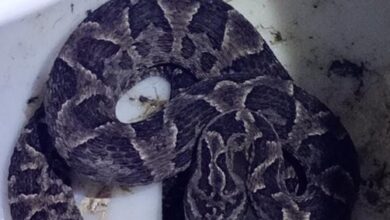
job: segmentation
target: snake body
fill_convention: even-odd
[[[70,36],[55,61],[48,80],[43,105],[30,120],[22,132],[11,159],[8,179],[11,214],[14,220],[61,219],[82,219],[74,201],[69,179],[69,170],[83,178],[109,185],[133,186],[166,180],[184,171],[190,171],[190,177],[185,186],[185,194],[182,199],[185,219],[234,219],[295,220],[350,219],[350,213],[358,191],[359,171],[356,153],[352,141],[336,117],[320,102],[295,84],[254,27],[232,7],[219,0],[111,0],[89,14]],[[152,76],[161,76],[171,83],[171,97],[168,103],[157,110],[143,121],[129,124],[122,123],[115,118],[115,105],[122,95],[140,81]]]

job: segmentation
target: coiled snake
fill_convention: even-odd
[[[11,159],[9,171],[9,201],[13,220],[61,219],[83,219],[76,207],[67,175],[68,167],[79,176],[106,184],[132,186],[165,180],[185,170],[191,172],[182,201],[186,219],[202,219],[327,220],[348,220],[358,190],[359,174],[356,152],[348,135],[336,117],[315,98],[296,86],[259,34],[247,20],[230,6],[219,0],[111,0],[87,16],[68,39],[55,61],[48,81],[43,105],[30,120],[22,132]],[[151,76],[162,76],[171,83],[171,100],[143,121],[127,124],[119,122],[114,114],[117,100],[138,82]]]

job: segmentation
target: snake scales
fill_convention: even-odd
[[[248,219],[281,220],[348,220],[358,190],[359,174],[356,152],[348,135],[336,117],[315,98],[296,86],[259,34],[242,15],[221,0],[111,0],[90,14],[70,36],[55,61],[48,81],[43,105],[30,120],[22,132],[11,159],[8,176],[10,209],[14,220],[64,219],[82,219],[74,201],[69,178],[69,169],[81,177],[106,184],[132,186],[166,180],[184,171],[190,174],[181,200],[185,219]],[[143,121],[130,124],[120,123],[115,116],[115,104],[122,95],[140,81],[151,76],[165,77],[171,84],[171,100]]]

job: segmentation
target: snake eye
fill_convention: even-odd
[[[296,157],[286,150],[283,150],[283,156],[285,160],[285,181],[287,189],[289,193],[293,193],[297,195],[298,196],[302,195],[306,191],[307,185],[308,184],[305,169],[301,164],[299,160]]]

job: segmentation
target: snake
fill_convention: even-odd
[[[181,185],[184,189],[175,206],[182,207],[178,219],[195,220],[201,219],[322,220],[349,220],[359,189],[359,170],[358,157],[352,140],[338,118],[322,102],[296,85],[260,34],[245,18],[230,5],[220,0],[110,0],[88,14],[70,35],[55,60],[47,81],[42,104],[29,120],[21,132],[10,161],[8,180],[8,196],[12,220],[79,220],[83,219],[76,205],[71,185],[73,176],[106,185],[131,187],[170,180],[186,172],[189,177]],[[149,77],[162,77],[170,83],[171,90],[170,99],[157,107],[140,122],[124,123],[115,118],[116,103],[128,90]]]

